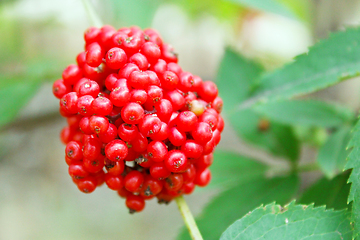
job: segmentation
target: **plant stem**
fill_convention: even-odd
[[[83,4],[86,11],[89,19],[93,26],[97,27],[98,28],[102,27],[102,22],[96,13],[96,12],[93,6],[89,1],[90,0],[82,0]]]
[[[320,170],[319,166],[315,161],[314,163],[304,164],[306,165],[301,165],[297,166],[296,170],[299,172],[303,172],[314,171]]]
[[[199,230],[194,219],[190,210],[183,196],[178,196],[180,197],[175,198],[175,200],[178,206],[180,212],[187,227],[191,237],[194,240],[203,240],[203,239]]]

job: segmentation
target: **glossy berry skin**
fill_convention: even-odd
[[[136,124],[140,122],[144,115],[144,110],[140,104],[131,102],[129,103],[128,103],[123,107],[121,112],[121,116],[124,121],[129,124]]]
[[[185,170],[187,166],[187,162],[188,163],[186,155],[181,151],[177,150],[172,150],[170,151],[169,151],[164,162],[167,169],[172,172],[181,172]]]
[[[112,112],[113,106],[112,102],[107,98],[101,96],[94,99],[91,104],[92,113],[97,115],[104,116],[108,115]]]
[[[53,85],[53,93],[56,98],[61,99],[63,96],[71,91],[71,87],[68,85],[66,85],[62,79],[58,79],[60,80],[56,80]]]
[[[165,179],[164,189],[165,188],[171,191],[175,191],[179,190],[182,186],[183,184],[183,175],[181,174],[171,174],[170,176]]]
[[[82,148],[82,144],[80,142],[76,141],[71,141],[66,145],[65,154],[67,157],[74,161],[78,161],[82,159],[83,157]]]
[[[62,78],[64,82],[64,84],[68,85],[72,85],[76,83],[82,76],[82,73],[80,68],[76,65],[72,65],[74,64],[70,65],[64,70],[62,74]]]
[[[109,68],[114,69],[119,69],[124,66],[127,62],[127,56],[124,50],[120,48],[116,47],[115,47],[113,48],[112,48],[106,53],[105,60]]]
[[[124,184],[124,178],[120,175],[116,176],[111,174],[106,174],[105,177],[105,182],[108,187],[113,190],[117,191],[123,188]]]
[[[151,176],[157,179],[162,179],[166,178],[171,174],[170,170],[166,167],[164,162],[156,162],[158,163],[154,163],[150,168],[150,172]]]
[[[144,209],[145,205],[145,201],[142,197],[134,195],[128,195],[126,198],[126,205],[129,209],[130,213],[140,212]]]
[[[107,158],[111,161],[120,161],[125,159],[128,153],[128,148],[126,144],[121,140],[117,140],[117,139],[108,143],[105,148],[105,153]]]
[[[78,189],[84,193],[90,193],[94,191],[96,189],[97,185],[97,179],[94,177],[90,176],[80,179],[77,183]]]
[[[150,142],[147,148],[147,153],[149,158],[155,162],[160,162],[164,160],[168,152],[166,145],[163,142],[159,141],[154,141]]]
[[[144,181],[144,177],[142,173],[138,171],[135,170],[130,172],[125,176],[124,181],[124,183],[125,189],[131,192],[136,192],[140,191],[140,187],[141,188]]]
[[[196,115],[193,112],[189,111],[182,111],[177,117],[176,121],[177,127],[180,131],[184,132],[188,132],[193,130],[195,127],[198,121],[198,119]]]
[[[211,178],[211,173],[209,169],[207,168],[204,169],[199,171],[196,174],[194,181],[195,184],[201,187],[205,187],[210,182]]]
[[[53,94],[59,101],[59,113],[67,119],[67,125],[61,130],[60,139],[65,145],[65,162],[72,180],[82,192],[89,193],[102,185],[117,192],[124,200],[131,213],[142,211],[146,201],[157,198],[160,203],[168,203],[178,196],[192,193],[196,187],[205,187],[212,178],[209,168],[212,164],[215,147],[219,144],[224,126],[224,121],[221,115],[223,103],[215,84],[183,70],[178,63],[178,56],[173,47],[162,40],[158,32],[152,29],[143,30],[136,26],[116,29],[108,24],[100,28],[89,27],[84,34],[84,49],[75,57],[76,63],[68,65],[64,70],[61,77],[53,85]]]
[[[210,125],[204,122],[201,122],[197,124],[194,129],[191,133],[194,140],[198,142],[203,145],[210,141],[212,137],[212,131]]]
[[[92,116],[91,118],[90,116],[89,123],[90,127],[93,132],[93,133],[97,134],[101,134],[106,133],[107,130],[109,126],[109,123],[107,118],[100,116]]]

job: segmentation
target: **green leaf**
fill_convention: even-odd
[[[200,216],[195,219],[204,239],[209,240],[213,240],[218,239],[223,231],[240,216],[244,215],[257,206],[263,203],[268,203],[275,201],[284,204],[290,200],[297,191],[299,186],[299,180],[297,176],[292,176],[288,177],[275,178],[271,179],[259,178],[249,183],[244,183],[225,191],[211,201]],[[177,239],[181,240],[190,239],[187,231],[184,228]]]
[[[359,75],[360,65],[360,28],[350,28],[345,31],[332,34],[330,38],[319,42],[309,49],[308,53],[296,57],[295,61],[278,70],[266,75],[262,77],[257,88],[252,97],[240,105],[238,109],[249,107],[258,102],[266,102],[280,100],[302,95],[316,91],[330,86],[349,78]]]
[[[291,127],[281,124],[274,122],[268,121],[266,118],[262,117],[251,109],[245,109],[234,114],[229,117],[230,121],[232,124],[236,132],[245,140],[275,155],[285,157],[295,162],[298,159],[300,150],[300,144],[293,131]]]
[[[295,16],[293,12],[288,8],[278,1],[274,0],[226,0],[228,1],[242,5],[251,8],[268,12],[270,12],[291,18],[295,18]]]
[[[25,82],[23,81],[16,81],[14,78],[14,82],[6,84],[4,80],[2,83],[2,87],[0,89],[0,128],[9,122],[15,117],[18,112],[31,98],[35,94],[38,89],[40,85],[39,83],[32,81]],[[3,80],[5,79],[0,79]]]
[[[148,1],[136,0],[129,1],[125,0],[111,0],[113,12],[115,13],[115,17],[123,22],[123,25],[136,25],[142,28],[146,28],[151,26],[152,19],[158,7],[161,3],[161,1],[157,0]]]
[[[256,79],[260,77],[264,70],[260,65],[245,58],[229,48],[227,48],[224,55],[219,68],[216,82],[219,90],[219,94],[222,98],[224,102],[223,110],[227,112],[232,109],[239,103],[243,101],[249,97],[251,90]]]
[[[324,127],[335,127],[354,120],[355,116],[352,110],[348,108],[320,101],[312,100],[285,100],[287,101],[273,102],[255,107],[256,111],[270,119],[280,123],[291,125],[315,126]]]
[[[259,178],[265,176],[265,172],[268,170],[268,166],[260,162],[240,155],[236,153],[229,152],[218,150],[214,154],[214,161],[211,167],[212,177],[211,182],[209,186],[215,187],[219,187],[223,188],[232,186],[238,184],[251,181]]]
[[[222,98],[224,102],[224,114],[229,115],[228,118],[238,134],[245,140],[262,148],[274,154],[287,157],[295,161],[298,157],[299,153],[299,143],[295,137],[290,127],[281,124],[270,122],[270,128],[263,131],[258,129],[261,122],[267,122],[259,114],[250,109],[230,114],[229,110],[245,99],[249,96],[254,82],[264,70],[261,66],[251,61],[246,59],[232,50],[227,48],[219,69],[217,79],[217,85],[219,89],[219,94]]]
[[[345,150],[348,144],[350,139],[350,127],[344,126],[331,135],[330,136],[327,141],[319,150],[317,161],[321,169],[328,178],[334,177],[335,175],[343,170],[346,163],[346,158],[349,153],[349,150]]]
[[[350,189],[350,184],[346,183],[350,174],[350,171],[341,174],[330,180],[324,177],[319,180],[305,191],[298,202],[298,203],[303,204],[309,204],[314,203],[315,206],[319,206],[326,205],[327,210],[332,208],[338,210],[344,209],[350,207],[347,204],[347,199]]]
[[[325,207],[320,207],[314,208],[311,204],[310,206],[302,205],[295,205],[295,200],[284,208],[274,203],[264,206],[260,206],[230,226],[222,235],[220,240],[258,240],[262,239],[293,240],[307,239],[339,240],[344,240],[351,239],[352,231],[350,224],[350,214],[346,210],[341,211],[325,210]]]
[[[351,174],[348,181],[351,185],[350,193],[348,199],[348,203],[352,202],[352,221],[354,224],[354,233],[353,237],[354,239],[360,236],[360,163],[359,159],[360,153],[360,121],[358,121],[353,130],[352,137],[348,146],[351,150],[350,154],[349,154],[346,165],[345,164],[345,169],[352,169]]]

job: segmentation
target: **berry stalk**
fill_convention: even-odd
[[[178,206],[180,212],[187,227],[191,237],[194,240],[203,240],[203,239],[200,232],[198,228],[191,212],[183,196],[178,196],[180,197],[175,198],[175,200]]]
[[[102,22],[96,13],[94,9],[94,8],[89,1],[90,0],[84,0],[82,1],[85,9],[87,13],[88,17],[90,20],[93,26],[100,28],[103,25]]]

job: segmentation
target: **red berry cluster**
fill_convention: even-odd
[[[158,33],[151,29],[142,30],[137,27],[115,29],[109,25],[100,28],[91,27],[85,33],[85,50],[76,57],[77,64],[70,65],[63,71],[62,78],[53,83],[53,93],[60,101],[60,114],[67,118],[68,125],[61,131],[61,141],[66,144],[65,159],[69,167],[69,173],[75,183],[82,192],[89,193],[105,182],[110,189],[117,191],[120,196],[126,199],[126,204],[132,213],[143,210],[146,200],[157,197],[160,202],[168,202],[179,195],[191,193],[196,185],[203,187],[209,183],[211,176],[208,167],[212,164],[214,147],[219,143],[224,126],[224,122],[220,114],[223,102],[219,97],[216,85],[210,81],[204,81],[199,77],[183,71],[177,63],[178,57],[171,46],[163,42]]]

